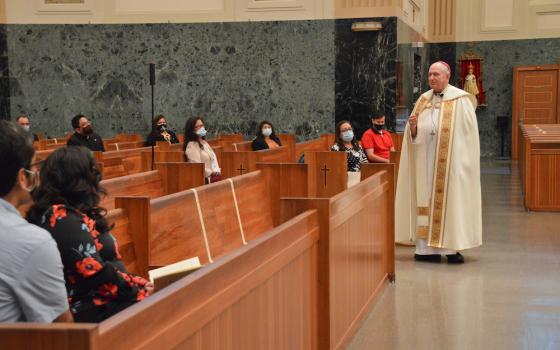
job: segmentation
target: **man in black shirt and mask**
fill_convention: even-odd
[[[93,151],[105,151],[103,144],[102,138],[98,134],[94,133],[91,124],[85,115],[79,114],[72,118],[72,127],[74,128],[75,132],[68,141],[67,144],[69,146],[84,146],[88,148]]]

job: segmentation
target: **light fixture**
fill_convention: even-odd
[[[383,29],[382,23],[378,22],[354,22],[351,27],[352,31],[378,31],[382,29]]]

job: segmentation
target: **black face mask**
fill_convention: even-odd
[[[167,130],[167,124],[160,124],[162,125],[157,125],[157,129],[159,132],[163,132]]]
[[[83,132],[85,135],[89,135],[93,133],[93,130],[91,126],[88,126],[84,128],[83,131]]]
[[[374,130],[379,132],[383,130],[385,127],[385,125],[383,124],[373,124]]]

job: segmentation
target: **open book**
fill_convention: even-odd
[[[148,271],[150,281],[153,283],[156,291],[161,289],[202,267],[198,257],[195,257],[188,259],[159,268]]]

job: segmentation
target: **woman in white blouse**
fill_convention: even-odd
[[[202,118],[198,117],[193,117],[186,121],[184,133],[185,137],[184,147],[187,160],[194,163],[205,163],[205,174],[206,182],[209,183],[215,182],[221,180],[221,171],[216,156],[210,145],[204,140],[207,133]]]

